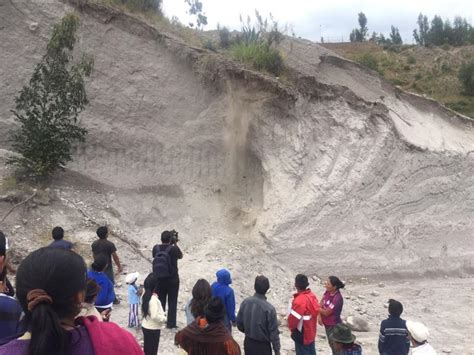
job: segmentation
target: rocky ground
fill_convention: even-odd
[[[114,213],[99,186],[88,185],[84,190],[67,185],[72,181],[77,181],[78,177],[65,175],[64,183],[48,190],[38,189],[37,194],[33,199],[14,209],[1,225],[11,241],[10,256],[15,265],[29,252],[50,242],[48,233],[54,225],[62,225],[66,231],[66,238],[75,242],[77,251],[90,263],[91,257],[90,244],[96,239],[94,231],[97,225],[108,223],[113,231],[111,239],[117,246],[119,255],[124,266],[124,274],[118,277],[117,293],[122,299],[122,303],[114,307],[112,320],[125,327],[128,319],[128,309],[126,301],[125,273],[139,271],[143,280],[151,268],[150,257],[152,245],[158,242],[160,229],[153,231],[122,229],[114,218]],[[360,331],[355,333],[359,342],[363,345],[365,354],[377,354],[378,326],[387,315],[386,302],[390,297],[402,301],[405,308],[404,315],[406,319],[419,320],[428,325],[432,335],[431,342],[440,353],[473,354],[474,350],[464,336],[473,331],[474,281],[472,275],[465,274],[455,277],[439,274],[423,278],[361,278],[347,279],[343,293],[345,301],[343,312],[344,319],[358,326]],[[267,298],[277,309],[281,323],[282,354],[294,354],[294,348],[285,324],[285,319],[296,270],[270,256],[272,251],[270,246],[249,246],[245,239],[229,239],[224,236],[213,238],[202,238],[198,244],[192,241],[197,237],[182,232],[180,245],[185,255],[180,263],[181,285],[179,300],[178,323],[181,328],[185,325],[184,306],[190,296],[192,287],[197,278],[204,277],[212,283],[216,269],[226,267],[231,270],[234,280],[233,284],[238,305],[245,297],[252,294],[253,278],[258,274],[266,274],[270,279],[272,285]],[[4,216],[14,204],[31,196],[32,191],[22,185],[12,186],[11,179],[4,178],[0,206],[0,216]],[[178,351],[173,344],[174,331],[163,330],[160,354],[174,354]],[[310,279],[312,291],[320,298],[324,292],[322,281],[327,275],[311,274]],[[317,349],[319,354],[330,354],[324,332],[320,327],[317,340]],[[243,342],[242,335],[236,329],[233,334],[242,346]],[[143,336],[140,331],[129,330],[141,341]]]

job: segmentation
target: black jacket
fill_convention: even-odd
[[[267,301],[265,296],[255,293],[255,295],[244,300],[241,305],[237,317],[237,328],[248,337],[254,340],[264,342],[270,342],[272,345],[275,352],[280,351],[280,343],[277,317],[275,308]]]
[[[378,344],[379,353],[383,355],[407,355],[410,347],[410,343],[406,326],[406,321],[398,317],[391,316],[381,322],[380,333]]]

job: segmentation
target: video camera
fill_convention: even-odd
[[[176,244],[179,240],[178,232],[174,229],[169,232],[172,234],[171,238],[171,242],[169,243],[174,244]]]

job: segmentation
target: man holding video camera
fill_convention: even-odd
[[[177,244],[179,240],[177,231],[173,230],[171,231],[163,231],[161,235],[161,240],[162,244],[154,246],[152,251],[153,261],[153,271],[156,275],[158,279],[157,292],[161,303],[164,310],[166,310],[166,302],[168,299],[167,328],[177,328],[176,321],[177,307],[177,303],[179,288],[178,259],[182,258],[183,254]]]

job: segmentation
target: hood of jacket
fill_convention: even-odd
[[[217,282],[221,284],[230,285],[232,282],[231,276],[230,272],[226,269],[220,269],[216,274],[217,278]]]

